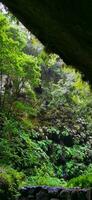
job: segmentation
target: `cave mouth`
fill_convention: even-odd
[[[11,54],[8,54],[12,60],[13,64],[9,66],[8,72],[5,65],[6,74],[1,73],[0,76],[2,84],[0,84],[2,89],[1,93],[2,97],[1,96],[2,109],[1,107],[2,115],[0,112],[2,130],[1,143],[1,156],[4,160],[0,165],[1,176],[4,172],[3,178],[0,183],[4,192],[1,191],[1,195],[5,195],[5,191],[7,188],[8,180],[16,181],[16,189],[18,186],[17,181],[21,183],[21,179],[25,177],[27,178],[23,186],[20,190],[21,195],[21,199],[27,198],[28,199],[46,199],[46,200],[55,198],[61,199],[68,197],[74,199],[76,195],[78,200],[79,199],[88,195],[88,199],[90,195],[90,190],[86,189],[62,189],[62,187],[74,187],[78,186],[85,187],[89,187],[91,184],[89,180],[92,175],[91,170],[92,153],[91,146],[92,148],[91,135],[91,100],[92,95],[90,91],[90,86],[85,82],[83,82],[77,68],[77,73],[71,66],[67,66],[57,54],[48,53],[43,49],[45,48],[34,35],[29,32],[16,18],[14,23],[19,26],[27,32],[27,39],[26,46],[22,50],[20,46],[16,46],[21,49],[17,57],[15,54],[15,62],[13,60],[11,56],[14,51],[16,54],[16,48],[12,50]],[[16,35],[18,41],[16,44],[22,44],[22,35],[17,35],[18,31],[11,26],[11,34],[14,43],[16,40]],[[8,51],[12,44],[10,39],[10,43],[6,40],[7,51],[3,51],[5,54],[4,59],[6,58],[5,63],[7,63]],[[47,46],[47,50],[53,51],[57,52],[55,48]],[[2,8],[4,13],[7,15],[7,9]],[[51,185],[47,186],[27,186],[30,185]],[[43,52],[42,56],[38,62],[40,52]],[[41,63],[40,74],[38,69],[39,64],[37,63]],[[21,50],[25,54],[21,54],[20,63],[19,61]],[[10,189],[10,195],[16,195],[11,191]],[[22,55],[26,58],[22,62]],[[14,16],[10,15],[11,21]],[[31,57],[27,61],[27,56]],[[32,66],[32,70],[28,65]],[[13,68],[16,64],[16,69]],[[7,178],[7,173],[10,176]],[[32,30],[35,32],[36,28]],[[42,42],[46,45],[48,43]],[[84,180],[88,177],[87,181]],[[6,195],[9,195],[8,191]],[[23,71],[19,70],[22,68]],[[38,80],[37,85],[36,80]],[[39,34],[37,34],[39,38]]]

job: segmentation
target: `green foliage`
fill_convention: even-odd
[[[2,149],[2,151],[0,153],[0,163],[3,164],[11,165],[13,167],[19,170],[20,170],[24,171],[27,175],[31,175],[35,173],[36,168],[40,168],[44,161],[48,167],[49,163],[49,158],[46,153],[42,149],[39,145],[30,139],[30,134],[27,132],[25,132],[23,127],[21,127],[21,123],[14,118],[13,116],[9,118],[9,116],[3,116],[3,120],[4,120],[2,129],[3,135],[0,140],[0,149]]]
[[[10,24],[9,20],[2,14],[0,14],[0,22],[1,26],[0,33],[0,46],[1,44],[0,53],[0,69],[1,75],[0,73],[1,89],[1,108],[3,107],[7,110],[11,110],[15,111],[17,108],[17,112],[20,112],[22,109],[24,113],[33,108],[33,101],[37,102],[36,101],[36,97],[33,88],[40,84],[40,72],[39,61],[36,57],[29,55],[25,54],[23,49],[26,44],[26,38],[24,32],[17,27],[12,25],[14,24]],[[17,105],[18,99],[20,102],[20,106],[19,104]],[[25,107],[25,102],[26,100],[27,104]]]
[[[36,176],[32,176],[28,178],[28,183],[32,185],[41,185],[56,186],[62,186],[62,183],[64,186],[65,182],[62,178],[62,180],[60,180],[54,176],[54,174],[52,166],[48,166],[50,167],[46,166],[43,162],[43,166],[39,169],[37,169]]]
[[[67,185],[69,187],[74,187],[78,186],[82,188],[87,188],[92,187],[92,165],[90,166],[89,166],[87,170],[80,176],[76,178],[74,178],[69,181]]]
[[[48,78],[48,83],[49,87],[47,91],[47,87],[45,83],[47,81],[45,78],[42,83],[44,88],[44,92],[43,95],[44,97],[40,107],[40,114],[38,115],[40,118],[40,125],[42,129],[40,136],[43,134],[43,138],[47,137],[47,141],[52,140],[51,147],[49,147],[50,154],[48,153],[53,164],[56,174],[60,177],[64,177],[65,179],[69,179],[73,177],[76,177],[83,173],[83,172],[92,161],[91,139],[92,133],[92,129],[88,127],[92,127],[91,106],[90,102],[92,97],[92,95],[88,84],[83,82],[79,73],[72,69],[64,66],[62,68],[55,70],[56,74],[60,73],[61,77],[57,84],[53,78],[53,82]],[[54,71],[55,66],[51,67]],[[60,174],[58,172],[60,168]],[[62,170],[61,168],[62,165]]]
[[[1,168],[0,179],[0,184],[4,181],[5,190],[0,190],[3,200],[7,189],[7,198],[13,199],[16,197],[18,189],[22,184],[22,178],[25,174],[26,181],[24,184],[34,185],[67,186],[66,182],[68,181],[68,186],[71,187],[75,186],[88,187],[92,186],[92,171],[90,165],[92,161],[92,94],[88,84],[83,82],[80,74],[73,69],[62,64],[62,60],[55,54],[48,55],[44,50],[43,47],[36,38],[28,33],[26,29],[19,24],[17,26],[15,18],[12,22],[12,16],[10,15],[6,17],[1,12],[0,17],[0,83],[1,87],[0,96],[0,104],[1,102],[0,115],[1,128],[0,137],[0,164]]]
[[[19,187],[22,187],[24,185],[25,181],[25,176],[22,172],[18,172],[18,171],[14,169],[9,166],[1,166],[0,164],[0,197],[2,200],[6,200],[4,199],[9,200],[7,199],[15,200],[19,195]]]
[[[35,185],[42,185],[53,186],[57,186],[55,187],[59,186],[63,186],[61,185],[65,186],[66,184],[66,183],[63,179],[61,180],[55,177],[51,177],[46,175],[47,176],[43,175],[45,176],[41,176],[40,174],[37,176],[33,176],[30,178],[28,183],[34,186]]]

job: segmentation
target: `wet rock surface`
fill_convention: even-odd
[[[40,186],[34,186],[32,187],[26,187],[21,189],[20,191],[21,195],[19,199],[20,200],[91,200],[92,198],[92,189],[83,189],[77,188],[69,189],[65,189],[61,187],[56,187]]]

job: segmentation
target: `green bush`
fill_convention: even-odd
[[[63,186],[61,185],[65,186],[65,181],[63,179],[61,180],[56,177],[50,177],[49,175],[45,176],[47,175],[41,176],[37,175],[39,176],[32,176],[29,181],[29,183],[28,181],[29,185],[42,185],[53,186],[57,186],[55,187],[59,186]]]
[[[61,179],[61,180],[56,177],[55,177],[54,173],[53,168],[51,165],[47,166],[45,165],[47,164],[43,163],[42,167],[36,170],[36,175],[34,176],[29,177],[28,180],[27,184],[32,185],[41,185],[56,186],[61,186],[66,184],[67,183],[63,180],[65,179]]]
[[[19,190],[18,192],[19,187],[23,186],[24,184],[25,176],[22,172],[18,172],[18,171],[14,169],[9,166],[0,166],[0,199],[3,200],[10,200],[8,199],[15,200],[19,195]]]
[[[92,187],[92,165],[90,165],[86,171],[85,170],[84,174],[78,177],[72,179],[68,182],[67,186],[69,187],[73,187],[80,186],[78,187],[85,188],[83,187],[87,188]]]

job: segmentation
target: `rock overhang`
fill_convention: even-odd
[[[2,4],[3,2],[10,10],[32,33],[36,35],[39,40],[45,45],[47,49],[60,55],[64,60],[67,64],[76,66],[75,67],[75,68],[81,71],[83,75],[85,80],[89,81],[92,85],[92,1],[90,0],[79,0],[75,1],[71,0],[39,0],[41,1],[35,0],[2,0]]]

